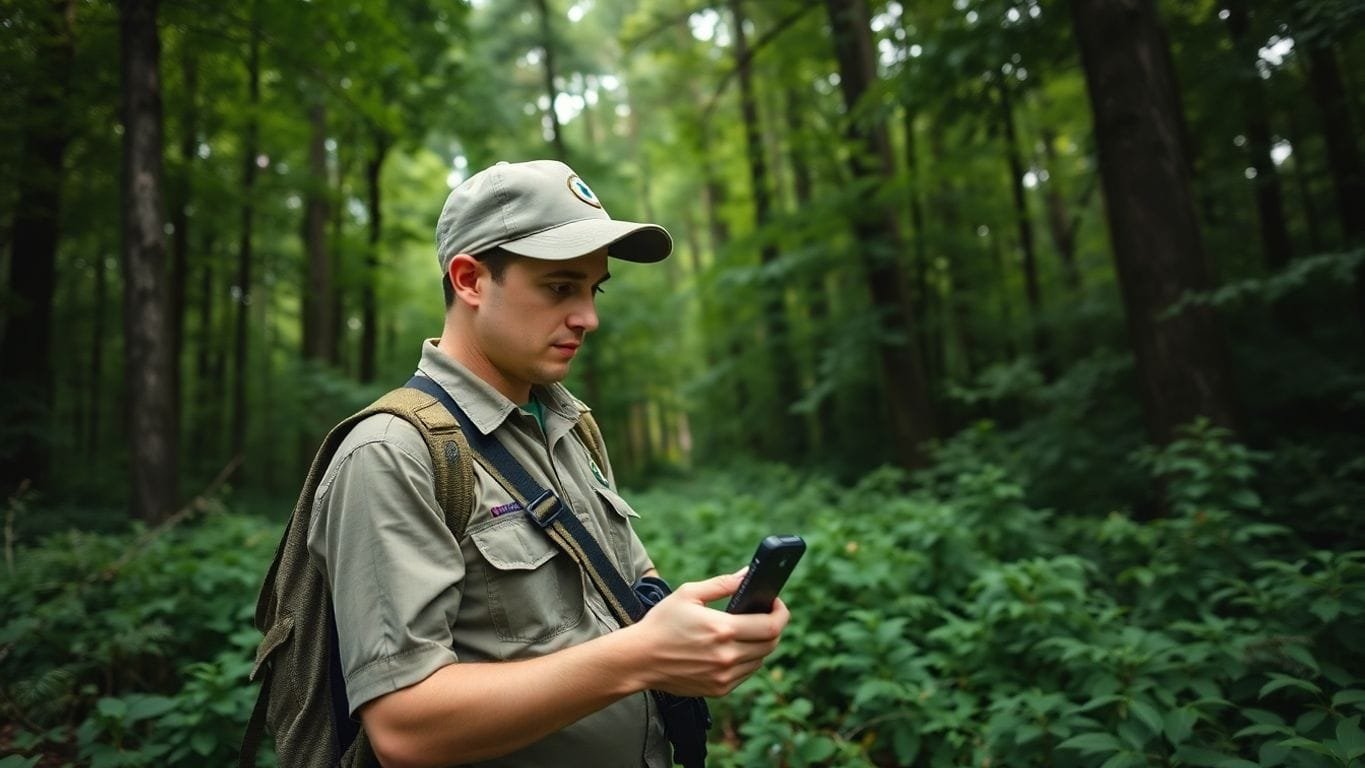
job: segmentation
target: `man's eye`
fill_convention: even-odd
[[[549,291],[557,297],[565,297],[570,296],[573,292],[573,288],[572,284],[564,283],[559,283],[557,284],[551,284],[547,286]]]

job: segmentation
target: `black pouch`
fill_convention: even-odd
[[[707,733],[712,723],[708,706],[702,697],[682,697],[654,689],[652,693],[664,724],[665,731],[673,750],[673,762],[686,768],[703,768],[707,753]],[[669,586],[661,577],[643,576],[632,586],[646,612],[672,592]]]

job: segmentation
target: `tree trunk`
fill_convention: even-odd
[[[1365,245],[1365,171],[1356,145],[1347,96],[1333,51],[1323,39],[1308,45],[1307,56],[1310,90],[1320,112],[1334,192],[1345,244],[1348,249]],[[1360,324],[1365,328],[1365,262],[1361,262],[1355,274],[1357,307]]]
[[[903,342],[882,341],[879,346],[880,366],[897,459],[904,466],[920,466],[927,460],[922,445],[938,434],[918,344],[909,322],[913,312],[904,290],[905,282],[896,259],[902,243],[895,214],[884,206],[867,205],[854,219],[855,239],[864,246],[864,273],[874,310],[883,316],[889,335],[906,334]],[[856,183],[884,183],[895,174],[886,124],[856,115],[860,101],[875,79],[874,58],[867,6],[863,0],[826,0],[840,76],[840,85],[849,119],[848,134],[853,146],[849,164]]]
[[[378,327],[376,289],[375,282],[378,278],[379,254],[382,232],[381,183],[382,167],[392,140],[384,133],[376,128],[374,136],[373,153],[366,163],[366,173],[370,218],[364,277],[362,283],[362,327],[359,369],[359,379],[365,383],[373,382],[376,374],[376,359]]]
[[[1051,341],[1044,325],[1040,283],[1037,273],[1037,261],[1034,234],[1023,183],[1024,167],[1019,147],[1012,101],[1008,84],[1002,81],[997,84],[1001,119],[1014,208],[1016,230],[1023,259],[1023,268],[1033,350],[1045,379],[1049,381],[1056,377],[1051,357]]]
[[[765,334],[767,338],[768,371],[773,378],[776,403],[770,404],[769,427],[763,431],[768,437],[765,448],[775,457],[790,459],[800,458],[805,452],[804,431],[787,429],[789,409],[798,399],[798,382],[791,351],[784,296],[786,287],[778,280],[763,280],[761,284]],[[747,150],[746,154],[754,206],[754,228],[761,240],[760,263],[766,268],[779,259],[777,244],[763,230],[771,224],[773,208],[765,152],[754,89],[752,70],[745,27],[746,21],[740,0],[728,0],[733,20],[732,33],[740,93],[740,109]]]
[[[331,257],[326,240],[328,213],[327,195],[329,188],[327,173],[326,140],[326,113],[324,104],[318,103],[311,107],[309,115],[311,127],[309,159],[310,180],[307,196],[305,230],[305,249],[307,256],[307,289],[304,296],[303,354],[305,358],[321,362],[329,362],[329,353],[335,346],[329,337],[334,327],[330,315],[333,303],[332,292]]]
[[[792,194],[795,212],[808,210],[814,195],[814,186],[808,149],[802,138],[807,129],[801,94],[796,89],[790,88],[786,91],[785,106],[787,122],[791,129],[792,140],[785,143],[790,155],[788,162],[792,170]],[[825,332],[831,314],[825,281],[826,271],[818,269],[800,286],[815,339]],[[825,445],[837,432],[834,397],[828,395],[821,398],[814,410],[811,439],[813,445]],[[812,382],[819,376],[820,359],[812,354],[810,361],[809,375]],[[820,345],[803,345],[819,349]]]
[[[1279,173],[1271,156],[1272,135],[1267,118],[1267,106],[1262,81],[1254,65],[1258,58],[1257,43],[1248,37],[1248,13],[1245,0],[1226,0],[1224,7],[1227,13],[1226,22],[1236,59],[1241,88],[1241,98],[1247,134],[1247,149],[1251,166],[1257,172],[1253,182],[1265,264],[1272,271],[1283,269],[1292,258],[1292,245],[1286,221]]]
[[[103,255],[96,258],[93,318],[91,332],[90,378],[88,430],[85,442],[85,456],[91,463],[100,455],[101,423],[106,397],[102,388],[104,376],[103,367],[106,329],[108,268]]]
[[[71,132],[66,103],[69,94],[74,44],[74,0],[50,1],[42,14],[43,37],[35,49],[34,76],[20,119],[24,122],[17,172],[17,192],[10,235],[9,294],[17,300],[8,308],[0,348],[0,373],[6,381],[3,410],[6,431],[13,433],[16,445],[0,463],[0,495],[6,495],[25,479],[40,485],[47,475],[53,396],[51,337],[54,293],[56,286],[56,254],[60,233],[64,159]]]
[[[1190,309],[1170,318],[1162,316],[1185,292],[1207,290],[1212,283],[1202,244],[1182,136],[1185,128],[1177,87],[1153,0],[1072,0],[1071,9],[1093,113],[1099,164],[1118,276],[1121,287],[1131,342],[1134,348],[1148,433],[1156,443],[1170,442],[1177,427],[1202,415],[1223,426],[1233,426],[1233,401],[1226,352],[1216,316],[1207,308]]]
[[[177,502],[177,430],[173,399],[172,323],[168,310],[165,279],[162,112],[156,0],[121,0],[120,17],[123,87],[124,158],[123,243],[125,376],[128,402],[127,433],[129,437],[132,515],[154,524],[173,513]]]
[[[534,0],[538,11],[543,59],[543,76],[545,89],[549,103],[546,114],[551,130],[551,144],[556,159],[567,163],[568,155],[563,136],[563,130],[556,111],[556,103],[559,92],[555,81],[557,76],[554,57],[555,47],[551,22],[551,16],[546,0]]]
[[[252,290],[254,199],[257,169],[260,96],[259,35],[255,30],[256,11],[254,2],[250,13],[253,21],[247,61],[248,87],[247,120],[243,145],[241,225],[239,239],[236,285],[236,311],[234,341],[232,389],[231,456],[244,460],[238,471],[239,480],[245,473],[247,408],[249,314]]]
[[[186,40],[181,51],[181,63],[184,85],[180,126],[179,163],[172,193],[171,223],[172,227],[172,266],[170,280],[170,317],[172,325],[173,407],[180,420],[184,418],[183,409],[181,361],[184,347],[184,336],[189,252],[189,210],[192,198],[192,170],[197,153],[197,67],[191,47]]]

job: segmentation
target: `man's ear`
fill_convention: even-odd
[[[462,253],[455,256],[448,267],[447,275],[453,288],[456,299],[474,307],[478,306],[481,302],[484,284],[479,279],[489,274],[486,267],[471,255]]]

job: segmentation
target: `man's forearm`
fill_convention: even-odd
[[[508,662],[458,663],[443,667],[421,682],[367,703],[359,711],[380,763],[387,768],[415,768],[446,766],[504,755],[528,745],[647,686],[630,675],[632,648],[630,633],[618,632],[541,657]]]

